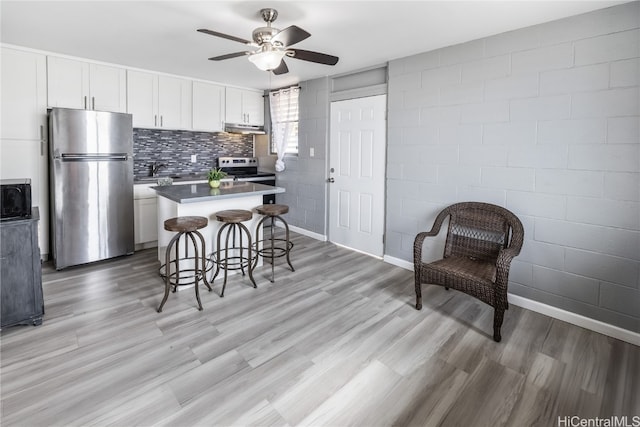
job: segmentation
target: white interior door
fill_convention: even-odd
[[[382,256],[384,248],[383,242],[384,228],[386,130],[386,95],[331,102],[329,197],[329,238],[332,242],[376,256]]]

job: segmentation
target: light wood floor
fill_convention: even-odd
[[[190,426],[194,425],[453,426],[558,426],[558,416],[603,417],[640,415],[640,348],[632,345],[513,306],[506,313],[501,344],[491,340],[492,309],[463,294],[433,286],[425,287],[423,311],[414,310],[413,273],[357,253],[295,234],[294,274],[278,259],[275,284],[268,283],[269,266],[256,271],[257,290],[239,275],[229,280],[224,298],[219,298],[221,283],[218,279],[212,293],[201,290],[204,312],[197,311],[192,289],[171,294],[162,314],[155,312],[164,288],[157,274],[156,250],[146,250],[124,258],[58,272],[44,265],[45,314],[44,325],[7,328],[1,335],[1,426],[144,425]]]

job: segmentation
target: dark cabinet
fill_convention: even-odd
[[[32,218],[28,219],[5,220],[0,222],[0,307],[1,327],[19,324],[30,324],[37,325],[41,324],[44,311],[40,254],[38,243],[38,225],[39,215],[38,208],[32,208]]]

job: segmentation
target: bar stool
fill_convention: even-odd
[[[252,283],[254,288],[257,288],[252,272],[253,271],[252,260],[252,238],[249,230],[242,222],[252,220],[253,212],[246,210],[233,209],[220,211],[215,213],[216,219],[223,223],[217,234],[217,241],[216,252],[212,254],[213,261],[216,265],[216,270],[211,282],[213,282],[222,268],[224,271],[224,281],[220,297],[223,297],[227,281],[227,274],[228,270],[241,270],[243,277],[245,274],[245,267],[247,268],[249,277]],[[221,242],[222,236],[226,230],[225,244],[223,248]],[[243,246],[243,233],[246,237],[247,245]],[[223,249],[224,251],[224,257],[220,256]],[[236,242],[236,232],[238,235],[238,242]],[[247,253],[245,257],[245,249]]]
[[[210,292],[212,290],[206,278],[206,259],[205,242],[202,235],[198,230],[204,228],[208,225],[208,218],[197,216],[184,216],[167,219],[164,223],[164,230],[178,233],[171,240],[166,248],[165,257],[165,263],[160,268],[160,274],[165,280],[165,289],[164,296],[157,310],[160,313],[168,298],[171,286],[175,292],[178,286],[195,284],[195,293],[198,304],[198,310],[203,310],[199,293],[199,281],[201,278]],[[184,236],[184,257],[179,257],[179,249],[180,239]],[[180,261],[186,262],[188,260],[193,260],[193,266],[188,268],[180,268]],[[189,256],[189,243],[191,241],[194,252],[194,256]],[[172,248],[175,248],[175,259],[170,261],[170,256]],[[199,252],[196,236],[199,239],[201,247],[201,255]],[[175,267],[173,272],[171,268],[172,263]],[[161,272],[164,268],[164,274]]]
[[[259,231],[267,219],[271,219],[270,226],[270,238],[265,238],[255,243],[256,255],[256,264],[259,255],[265,258],[270,258],[271,264],[271,277],[270,281],[274,283],[274,260],[285,255],[288,264],[292,272],[295,271],[290,260],[290,254],[293,244],[290,240],[289,228],[287,222],[280,216],[288,213],[289,209],[288,205],[276,204],[264,204],[255,208],[257,213],[264,216],[259,222],[256,227],[256,236],[259,236]],[[282,222],[285,228],[285,238],[274,238],[274,230],[275,218]],[[270,245],[268,248],[264,243],[270,241]],[[278,241],[278,246],[274,243]]]

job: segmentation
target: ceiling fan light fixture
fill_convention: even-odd
[[[286,51],[276,50],[270,50],[266,51],[263,51],[256,53],[250,55],[248,59],[258,68],[264,71],[269,71],[277,68],[280,64],[282,60],[286,53]]]

